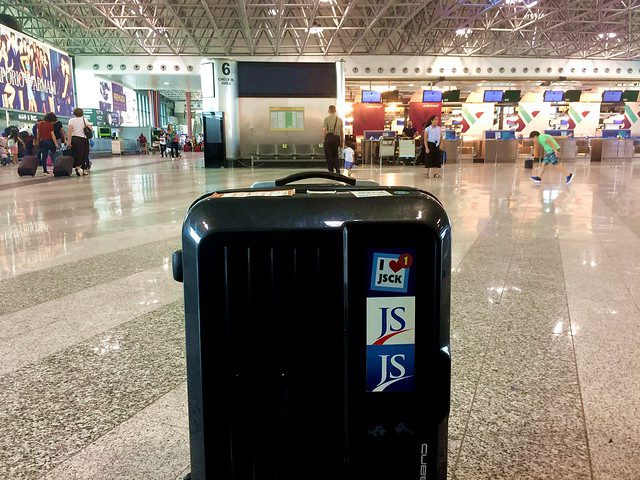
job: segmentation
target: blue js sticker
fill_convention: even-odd
[[[398,345],[393,344],[389,345],[367,346],[367,392],[390,392],[411,391],[415,389],[415,345],[410,344],[406,345]]]

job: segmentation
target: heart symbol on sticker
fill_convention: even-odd
[[[410,268],[413,264],[413,259],[412,255],[408,253],[404,253],[396,260],[392,260],[389,262],[389,266],[394,273],[396,273],[404,268]]]
[[[404,267],[399,260],[392,260],[389,262],[389,266],[394,273],[396,273],[399,271]]]

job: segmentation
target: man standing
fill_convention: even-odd
[[[343,131],[343,121],[336,115],[336,106],[332,105],[328,108],[329,115],[323,120],[324,149],[327,166],[329,172],[340,173],[340,161],[338,157],[338,151],[342,144],[344,136]]]
[[[414,138],[417,132],[418,131],[414,128],[411,120],[408,120],[407,123],[402,132],[404,136],[410,138]]]
[[[529,137],[538,142],[545,149],[545,155],[542,161],[543,166],[538,176],[531,176],[531,179],[536,183],[541,183],[543,175],[548,164],[559,168],[565,178],[565,183],[568,184],[573,180],[574,174],[568,172],[561,162],[560,159],[559,145],[553,137],[547,134],[541,134],[537,131],[532,131]]]

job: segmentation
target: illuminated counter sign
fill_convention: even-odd
[[[270,130],[284,130],[286,131],[295,130],[299,131],[304,130],[304,107],[270,107]]]

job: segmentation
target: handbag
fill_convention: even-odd
[[[84,125],[83,130],[84,133],[86,138],[89,139],[93,138],[93,133],[94,135],[93,129],[86,124],[86,121],[84,121]]]

